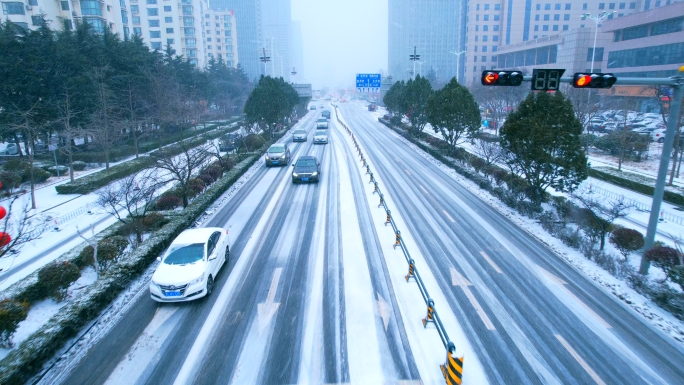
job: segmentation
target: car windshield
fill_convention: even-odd
[[[163,262],[168,265],[183,265],[193,263],[203,259],[204,253],[204,243],[195,243],[197,244],[176,245],[172,245],[167,256],[164,258]]]
[[[294,132],[294,134],[299,135],[306,134],[306,131],[302,130],[298,130]]]
[[[274,153],[283,153],[285,151],[284,147],[279,146],[277,147],[271,147],[269,150],[269,152]]]
[[[296,164],[297,167],[315,167],[316,165],[316,161],[312,159],[303,159],[297,161]]]
[[[327,135],[326,131],[318,130],[320,131],[316,131],[315,134],[317,136],[327,136]]]
[[[319,121],[317,122],[327,122],[327,119],[323,118],[321,118],[317,120]]]

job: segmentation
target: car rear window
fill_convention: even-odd
[[[317,122],[327,122],[327,119],[323,118],[321,118],[317,120],[319,121]]]
[[[164,258],[163,262],[168,265],[183,265],[196,262],[202,259],[204,254],[204,243],[195,243],[197,244],[179,245],[172,245],[167,256]]]
[[[316,166],[316,161],[312,159],[302,159],[304,160],[299,160],[296,162],[296,166],[301,167],[305,167]]]
[[[327,132],[322,130],[319,130],[315,132],[315,135],[319,136],[317,135],[327,136]]]

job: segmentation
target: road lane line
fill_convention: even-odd
[[[419,185],[421,189],[422,189],[425,194],[429,194],[427,190],[421,185]]]
[[[451,273],[452,283],[453,286],[463,285],[468,286],[472,286],[472,283],[470,282],[455,269],[455,268],[451,267],[450,269]]]
[[[455,220],[444,210],[442,210],[445,216],[453,223],[455,223]]]
[[[578,304],[588,313],[597,319],[600,324],[609,329],[613,327],[609,324],[602,318],[580,299],[566,287],[567,283],[544,269],[540,266],[537,267],[545,277],[554,284],[562,290],[565,294],[571,298]]]
[[[602,385],[606,385],[605,383],[591,367],[587,363],[569,344],[561,335],[555,333],[555,336],[564,347],[582,367],[594,380],[597,384]]]
[[[496,330],[496,329],[484,310],[477,301],[475,297],[472,293],[467,285],[463,284],[460,285],[471,304],[473,306],[485,325],[488,330]]]
[[[480,251],[480,253],[488,262],[495,270],[496,272],[501,274],[502,272],[502,271],[498,266],[484,251]]]

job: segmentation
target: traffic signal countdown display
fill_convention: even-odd
[[[523,80],[523,76],[522,72],[518,71],[483,71],[482,74],[481,81],[482,85],[487,86],[519,86]]]
[[[574,88],[611,88],[613,84],[618,80],[612,73],[574,73],[573,80],[572,84]]]

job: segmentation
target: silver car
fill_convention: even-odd
[[[306,142],[307,140],[307,132],[304,130],[295,130],[293,134],[293,142]]]
[[[290,163],[290,152],[288,147],[284,144],[273,144],[268,150],[265,156],[265,164],[267,167],[272,166],[284,166]]]
[[[316,130],[314,136],[313,143],[316,144],[327,144],[328,142],[328,136],[327,131],[323,130]]]

